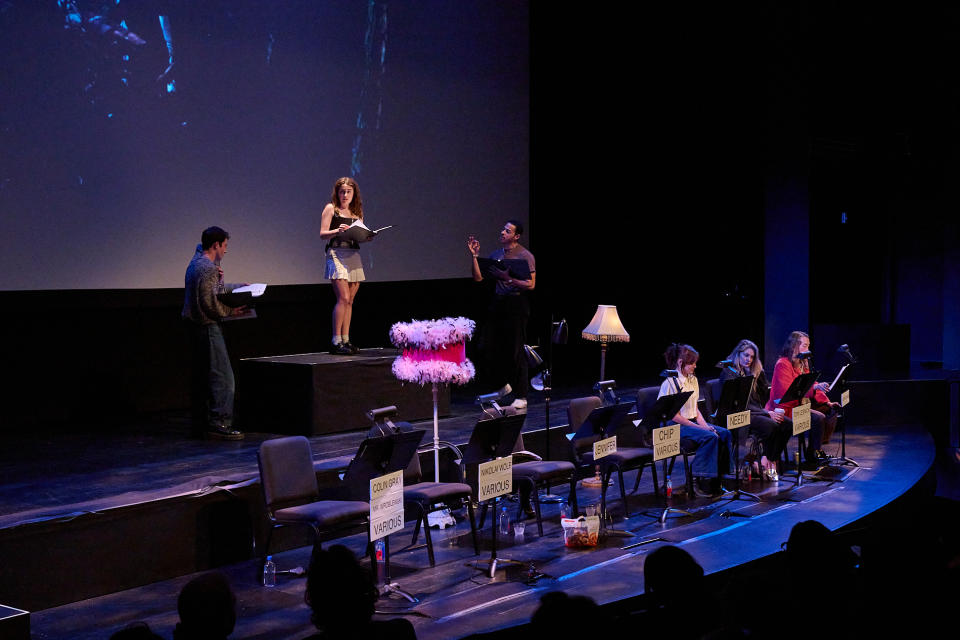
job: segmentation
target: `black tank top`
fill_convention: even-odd
[[[333,237],[325,247],[325,251],[331,248],[346,248],[358,250],[360,248],[358,241],[343,240],[337,237]],[[330,226],[328,230],[338,229],[341,224],[350,225],[358,219],[354,218],[340,216],[335,209]]]

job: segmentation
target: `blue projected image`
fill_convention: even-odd
[[[391,2],[383,0],[326,0],[322,2],[277,2],[269,0],[210,0],[172,3],[165,0],[0,0],[0,78],[4,78],[0,135],[0,289],[181,288],[184,246],[191,250],[201,229],[216,224],[231,231],[231,276],[238,280],[288,284],[323,283],[323,244],[318,238],[319,217],[334,179],[349,174],[361,184],[366,216],[376,226],[395,225],[390,234],[364,248],[368,280],[463,277],[463,238],[490,229],[485,245],[492,247],[502,218],[529,219],[529,19],[526,2],[503,4],[486,0]],[[37,223],[56,229],[40,269],[24,269]],[[426,244],[432,250],[429,262],[409,258]],[[509,204],[497,194],[512,193]]]

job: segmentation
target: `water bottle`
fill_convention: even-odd
[[[500,533],[503,535],[508,535],[510,530],[510,520],[508,511],[506,506],[503,506],[501,512],[499,522]]]
[[[272,556],[267,556],[267,558],[263,568],[263,585],[266,587],[274,587],[276,584],[276,566],[272,559]]]
[[[375,543],[376,573],[375,578],[378,585],[384,583],[386,578],[385,573],[385,552],[386,552],[384,539],[380,538]]]
[[[666,475],[666,481],[665,490],[667,499],[672,498],[673,491],[673,487],[672,482],[670,475]]]

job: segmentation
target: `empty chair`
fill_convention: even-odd
[[[270,526],[261,556],[264,563],[268,554],[274,528],[290,525],[308,525],[313,532],[315,545],[320,546],[321,534],[342,531],[367,524],[369,515],[369,503],[364,501],[320,500],[309,440],[302,436],[293,436],[268,440],[261,444],[258,454],[260,478]]]
[[[522,462],[513,464],[512,475],[515,485],[524,493],[529,489],[535,510],[539,536],[543,535],[541,508],[539,497],[539,489],[548,489],[550,485],[565,483],[569,484],[569,501],[575,516],[579,512],[577,503],[576,486],[578,478],[575,465],[571,461],[551,460],[544,460],[540,459]],[[518,440],[517,446],[520,450],[524,449],[522,434]],[[518,510],[518,519],[522,514],[522,500]]]
[[[455,482],[422,482],[422,473],[419,461],[419,455],[414,455],[409,465],[404,472],[404,505],[411,505],[417,510],[417,519],[411,544],[416,543],[421,525],[423,527],[430,566],[435,566],[435,559],[428,518],[430,513],[446,506],[456,508],[466,503],[470,519],[471,531],[475,554],[479,554],[479,549],[474,508],[471,500],[472,490],[468,484]]]

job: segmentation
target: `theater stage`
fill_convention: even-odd
[[[188,427],[184,416],[159,416],[119,432],[26,434],[3,454],[0,537],[3,566],[1,603],[31,610],[33,638],[101,638],[139,619],[167,638],[176,622],[175,595],[193,572],[217,565],[228,574],[238,594],[239,620],[232,638],[302,638],[312,632],[301,579],[281,576],[275,589],[259,587],[249,542],[252,534],[262,541],[262,505],[259,499],[255,450],[269,434],[249,434],[243,442],[208,442],[186,439]],[[489,518],[478,557],[473,555],[467,522],[435,534],[437,566],[430,569],[424,549],[397,551],[409,542],[412,525],[391,537],[393,579],[422,600],[416,607],[394,597],[379,604],[380,610],[409,616],[420,638],[453,638],[527,623],[543,592],[557,589],[590,596],[600,603],[628,603],[643,592],[643,557],[662,544],[682,545],[711,575],[776,553],[796,522],[815,518],[835,530],[855,522],[886,506],[918,484],[934,463],[934,440],[920,424],[851,424],[846,453],[864,467],[844,470],[838,482],[809,482],[797,491],[788,477],[776,485],[754,481],[748,489],[762,496],[761,502],[676,498],[674,502],[692,511],[692,516],[671,515],[664,525],[640,512],[657,508],[648,471],[630,502],[632,515],[624,520],[615,486],[609,490],[616,528],[632,532],[631,538],[609,538],[593,550],[564,549],[556,505],[544,506],[544,537],[537,537],[535,524],[529,520],[523,541],[507,540],[500,556],[531,562],[547,576],[527,586],[523,570],[499,571],[492,581],[478,568],[489,555]],[[318,469],[354,452],[364,433],[354,432],[311,437]],[[463,401],[451,403],[451,417],[442,420],[443,438],[464,443],[478,415],[475,405]],[[307,564],[309,549],[292,537],[275,557],[281,569]],[[537,443],[543,423],[543,403],[532,401],[525,429],[528,443]],[[551,405],[552,425],[566,423],[564,399]],[[580,505],[598,502],[598,490],[579,489]],[[362,553],[363,534],[340,540]],[[657,540],[628,550],[626,544]]]

